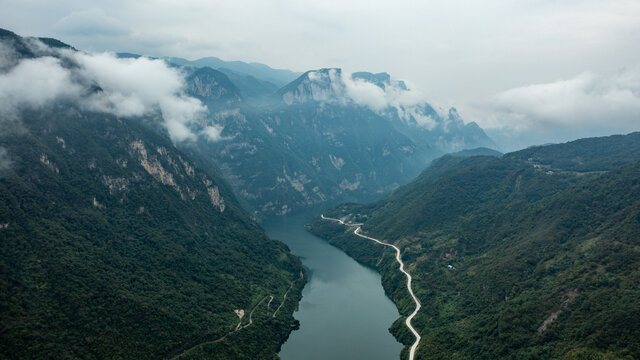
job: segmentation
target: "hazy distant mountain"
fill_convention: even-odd
[[[201,150],[215,159],[240,196],[259,212],[283,214],[293,209],[338,199],[367,199],[391,190],[413,178],[434,158],[448,152],[483,146],[496,146],[475,123],[464,124],[453,108],[444,116],[439,115],[429,104],[404,99],[413,96],[403,82],[393,80],[388,74],[357,73],[352,78],[343,78],[340,69],[324,69],[317,71],[309,71],[279,90],[271,101],[233,107],[214,113],[210,120],[222,128],[220,142],[200,144]],[[373,93],[375,97],[360,96]]]
[[[226,75],[239,90],[243,97],[251,101],[259,101],[266,100],[279,89],[279,86],[271,82],[265,80],[261,80],[253,76],[235,72],[226,68],[219,68],[218,70]]]
[[[190,72],[186,79],[188,85],[187,92],[191,95],[205,102],[210,105],[225,106],[235,105],[242,101],[242,97],[238,88],[231,81],[226,74],[208,67],[202,67]]]
[[[412,274],[414,290],[423,305],[415,320],[422,337],[416,356],[420,358],[450,359],[459,358],[512,359],[516,358],[575,359],[640,358],[640,291],[636,283],[640,273],[639,231],[640,223],[640,132],[627,135],[585,139],[567,143],[533,148],[496,157],[492,156],[459,157],[447,155],[437,160],[412,182],[375,203],[341,205],[327,212],[329,216],[361,222],[367,234],[397,244],[402,250],[402,257]],[[312,223],[313,230],[361,261],[380,269],[386,289],[405,315],[414,309],[399,277],[393,253],[368,240],[355,237],[341,225],[318,220]],[[392,326],[399,338],[408,341],[402,319]]]
[[[203,67],[207,66],[216,69],[227,69],[235,73],[240,74],[249,75],[259,80],[271,83],[279,87],[283,86],[301,74],[288,70],[282,69],[274,69],[266,65],[254,62],[250,63],[239,61],[225,61],[215,57],[207,57],[195,60],[191,60],[175,57],[167,57],[166,60],[173,63],[184,66]]]
[[[477,148],[464,150],[457,152],[451,153],[448,155],[459,157],[484,156],[489,156],[500,157],[504,154],[496,150],[483,147]]]

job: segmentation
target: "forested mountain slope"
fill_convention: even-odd
[[[600,359],[635,358],[640,357],[640,293],[638,286],[640,279],[640,152],[632,149],[636,133],[630,135],[583,140],[536,150],[552,159],[573,158],[585,142],[602,144],[581,155],[580,171],[566,170],[555,164],[552,171],[513,152],[500,158],[486,157],[455,158],[447,156],[437,161],[414,181],[380,201],[368,205],[346,204],[327,212],[329,216],[364,222],[363,230],[371,236],[393,242],[400,247],[413,279],[414,289],[423,306],[413,325],[421,330],[422,339],[417,354],[419,358],[465,359],[522,358]],[[391,252],[346,232],[344,227],[317,219],[309,227],[357,258],[381,271],[385,288],[404,315],[408,314],[412,308]],[[395,333],[408,344],[412,340],[401,322],[394,325]],[[602,168],[603,158],[620,166]]]
[[[11,61],[3,63],[1,77],[18,76],[24,66],[51,65],[47,78],[57,80],[55,71],[71,74],[71,86],[80,88],[78,99],[69,94],[38,103],[17,101],[4,92],[0,100],[4,104],[0,127],[0,357],[10,359],[46,358],[127,359],[170,358],[189,350],[182,358],[243,359],[273,358],[296,322],[292,317],[303,283],[301,263],[282,243],[268,239],[261,229],[243,214],[231,190],[213,164],[203,159],[195,161],[174,146],[158,112],[137,116],[119,116],[89,108],[86,99],[107,93],[98,83],[88,81],[83,64],[39,42],[2,31],[2,50],[13,49]],[[43,90],[33,87],[33,95]],[[266,302],[273,297],[270,309]],[[223,341],[211,342],[228,335]]]

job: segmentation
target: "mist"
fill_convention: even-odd
[[[475,102],[465,108],[468,114],[508,150],[549,142],[562,142],[582,137],[627,133],[639,130],[640,116],[640,65],[607,75],[585,72],[571,78],[519,87],[504,91],[483,102]]]
[[[424,113],[424,106],[428,104],[424,94],[406,85],[407,81],[394,79],[386,74],[374,74],[387,77],[378,83],[371,82],[361,78],[354,77],[354,73],[343,71],[339,69],[329,69],[324,71],[312,71],[308,73],[308,83],[313,100],[324,102],[337,102],[341,103],[352,102],[360,106],[366,107],[375,112],[381,114],[391,109],[395,110],[398,116],[405,121],[415,120],[417,124],[431,130],[437,125],[437,121]],[[438,109],[441,115],[445,112]]]

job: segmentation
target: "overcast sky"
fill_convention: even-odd
[[[338,0],[307,1],[299,0],[268,1],[160,0],[127,1],[29,0],[10,1],[0,0],[0,26],[24,35],[56,37],[82,50],[97,51],[125,51],[157,56],[176,56],[192,59],[214,55],[225,60],[257,61],[275,67],[302,71],[324,67],[340,67],[348,71],[389,72],[393,77],[407,80],[437,107],[457,106],[465,120],[475,120],[498,137],[512,137],[504,143],[561,141],[576,136],[640,130],[640,1],[622,0],[507,0],[352,1]]]

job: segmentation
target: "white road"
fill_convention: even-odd
[[[360,234],[362,224],[349,224],[339,219],[325,217],[322,213],[320,218],[327,220],[339,222],[341,224],[347,226],[356,226],[354,233],[355,235],[375,242],[382,245],[392,247],[396,252],[396,259],[400,266],[399,268],[402,273],[406,275],[407,279],[407,288],[416,306],[414,311],[408,316],[405,322],[410,331],[414,334],[416,340],[410,349],[409,360],[414,360],[415,352],[421,339],[420,335],[412,325],[411,322],[421,308],[420,300],[415,295],[412,289],[411,282],[412,284],[412,277],[404,268],[404,264],[402,260],[400,249],[396,246],[362,234]]]

